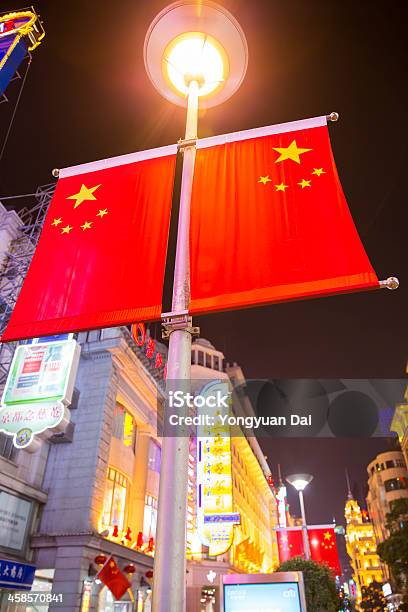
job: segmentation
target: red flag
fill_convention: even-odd
[[[333,571],[335,575],[341,575],[342,572],[339,559],[335,532],[333,528],[322,527],[324,528],[308,528],[308,533],[311,556],[312,560],[322,563],[326,563]]]
[[[191,313],[199,313],[378,287],[378,279],[368,259],[356,230],[341,187],[331,149],[325,117],[312,119],[198,140],[191,208]]]
[[[60,172],[60,179],[46,217],[40,240],[8,326],[2,337],[3,341],[126,324],[142,319],[157,319],[160,315],[176,154],[176,146],[165,147],[66,169]]]
[[[282,529],[277,532],[278,549],[280,562],[282,563],[298,556],[304,557],[304,550],[302,528],[297,529],[292,529],[288,530]]]
[[[120,570],[116,562],[112,556],[110,556],[96,576],[112,593],[117,601],[121,599],[121,598],[131,586],[131,584]]]

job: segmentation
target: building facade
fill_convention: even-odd
[[[404,399],[404,403],[397,405],[394,414],[393,420],[391,426],[391,430],[397,433],[402,451],[404,455],[406,465],[408,466],[408,385],[407,387]],[[408,366],[407,371],[408,373]]]
[[[361,588],[368,586],[375,581],[381,583],[384,581],[383,569],[377,551],[377,543],[375,537],[373,525],[366,512],[362,511],[358,503],[349,491],[348,498],[345,507],[346,531],[346,547],[353,573],[353,578],[356,584],[357,590],[357,606],[361,600]]]
[[[65,432],[40,441],[39,448],[33,453],[21,450],[2,459],[0,505],[5,491],[7,495],[18,495],[32,505],[25,547],[20,556],[11,554],[0,545],[1,558],[33,562],[37,568],[34,589],[63,595],[63,607],[57,607],[65,611],[82,610],[86,599],[86,609],[113,612],[114,604],[110,591],[94,578],[99,568],[95,559],[113,557],[132,585],[132,594],[123,596],[121,603],[124,612],[136,609],[132,596],[138,603],[138,610],[150,610],[150,585],[153,560],[160,466],[161,442],[159,432],[164,391],[158,377],[163,377],[163,367],[155,370],[143,350],[137,346],[125,327],[78,334],[81,356],[75,386],[74,401],[70,408],[71,421]],[[8,603],[4,592],[0,609],[15,610]]]
[[[278,526],[277,505],[274,489],[268,482],[270,469],[255,437],[243,434],[238,428],[232,428],[231,435],[232,485],[233,511],[240,513],[240,524],[234,526],[234,536],[231,548],[224,554],[214,558],[210,557],[197,532],[196,467],[195,455],[196,449],[193,444],[190,460],[188,517],[187,611],[192,612],[214,612],[219,609],[220,576],[227,573],[266,573],[274,571],[279,564],[277,541],[274,527]],[[236,416],[254,416],[253,410],[249,400],[245,393],[245,379],[241,369],[237,364],[223,366],[225,356],[206,340],[200,338],[192,343],[192,378],[194,391],[198,391],[205,383],[214,380],[223,380],[239,391],[234,396],[232,410]]]
[[[403,453],[397,450],[392,450],[380,454],[367,466],[368,478],[368,485],[367,506],[373,525],[377,544],[382,542],[390,536],[386,526],[387,521],[386,516],[390,511],[395,500],[402,498],[408,498],[408,472]]]

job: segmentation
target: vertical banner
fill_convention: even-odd
[[[229,415],[229,407],[223,406],[221,402],[210,402],[209,398],[228,395],[228,383],[221,381],[213,381],[204,386],[199,393],[203,407],[196,410],[199,424],[197,428],[197,529],[202,543],[209,548],[209,556],[218,556],[229,550],[233,541],[233,525],[240,522],[239,514],[233,512],[233,495],[231,445],[229,425],[223,425],[220,416]]]

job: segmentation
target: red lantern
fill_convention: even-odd
[[[112,537],[119,537],[119,532],[118,527],[119,526],[115,525],[113,530]]]
[[[143,545],[143,533],[141,532],[139,532],[137,538],[137,542],[136,544],[137,548],[141,548]]]
[[[124,567],[124,572],[128,574],[134,574],[136,570],[135,566],[131,563]]]
[[[130,527],[128,527],[126,532],[125,539],[129,541],[129,543],[132,539],[131,534],[130,536],[131,532],[131,531]]]
[[[153,357],[154,352],[155,348],[155,341],[151,338],[148,339],[146,350],[146,356],[150,359],[154,358]]]
[[[152,537],[150,537],[148,543],[148,545],[146,549],[146,552],[153,552],[154,548],[154,538]]]
[[[132,336],[137,346],[141,347],[144,345],[146,338],[146,331],[144,323],[137,323],[132,325],[131,330]]]
[[[148,570],[145,574],[146,578],[150,579],[153,578],[153,570]]]
[[[95,563],[100,566],[104,565],[107,559],[106,555],[100,554],[96,556],[94,560]]]

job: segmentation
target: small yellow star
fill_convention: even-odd
[[[284,148],[272,148],[280,154],[279,158],[275,160],[275,164],[276,163],[289,159],[294,161],[300,165],[300,155],[304,153],[313,150],[308,148],[301,148],[297,147],[296,141],[294,139],[289,146]]]
[[[269,176],[260,176],[259,180],[258,182],[263,184],[264,185],[269,182],[271,182],[271,178],[270,180]]]
[[[302,181],[297,184],[303,189],[306,187],[311,187],[311,180],[308,180],[302,179]]]
[[[51,225],[56,227],[62,222],[62,218],[55,218],[52,223]]]
[[[108,210],[106,208],[102,210],[99,210],[99,211],[96,216],[98,216],[102,218],[104,215],[108,214]]]
[[[91,228],[91,226],[93,222],[89,222],[85,221],[83,225],[79,226],[83,229],[84,232],[87,229]]]
[[[63,228],[62,229],[62,234],[69,234],[69,232],[74,228],[68,224],[68,225]]]
[[[322,174],[327,173],[322,169],[324,168],[320,168],[318,169],[314,168],[312,173],[313,175],[320,176]]]
[[[80,205],[80,204],[86,200],[96,200],[96,198],[93,194],[101,185],[97,185],[91,188],[87,188],[84,184],[82,184],[79,192],[73,195],[66,198],[66,199],[75,200],[74,210]]]
[[[281,184],[275,185],[276,191],[281,191],[285,192],[285,191],[288,186],[286,185],[282,182]]]

